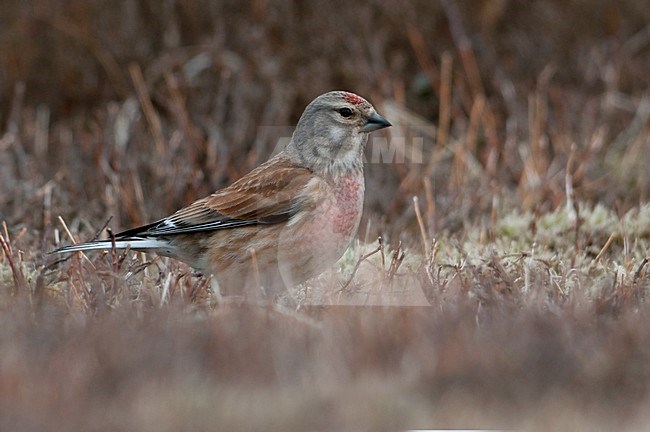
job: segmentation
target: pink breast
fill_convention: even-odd
[[[330,183],[320,193],[324,194],[324,198],[313,211],[309,217],[294,225],[290,229],[283,232],[280,239],[279,255],[281,271],[284,278],[294,283],[298,283],[316,275],[327,269],[340,258],[356,235],[362,212],[364,188],[363,174],[343,177],[334,183]]]
[[[356,234],[362,213],[364,188],[362,175],[341,177],[333,186],[327,199],[321,204],[316,212],[316,216],[311,222],[310,232],[314,242],[320,245],[329,252],[325,254],[336,261],[349,245]]]
[[[358,176],[348,176],[343,178],[334,190],[333,202],[330,208],[333,225],[332,226],[334,233],[345,236],[355,235],[357,230],[362,209],[363,201],[363,179],[359,180]]]

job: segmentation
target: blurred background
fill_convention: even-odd
[[[565,169],[571,157],[575,193],[586,202],[616,203],[622,211],[648,198],[647,93],[650,77],[649,11],[644,1],[413,1],[397,5],[390,1],[337,2],[251,1],[5,1],[0,16],[0,127],[3,132],[0,183],[0,218],[15,226],[44,227],[31,208],[42,205],[44,185],[50,184],[52,206],[77,228],[82,218],[96,231],[107,214],[113,216],[111,226],[118,229],[156,219],[234,180],[268,158],[278,142],[278,135],[294,125],[308,101],[331,89],[345,89],[364,95],[397,126],[382,137],[405,137],[404,163],[372,163],[367,166],[367,217],[390,223],[372,225],[371,239],[380,229],[397,233],[412,231],[412,195],[428,200],[428,218],[433,230],[456,230],[493,212],[493,201],[539,211],[553,209],[565,202]]]
[[[650,258],[650,11],[647,0],[491,0],[397,1],[3,0],[0,9],[0,420],[0,430],[374,430],[439,427],[574,430],[647,430],[650,401]],[[44,267],[54,246],[71,242],[58,215],[78,240],[92,239],[105,224],[117,231],[155,220],[239,178],[272,154],[314,96],[333,89],[347,89],[368,98],[395,126],[374,135],[367,150],[367,193],[359,244],[333,271],[299,289],[382,293],[408,285],[421,289],[432,308],[313,307],[299,310],[214,302],[206,282],[173,261],[133,253],[76,255],[55,267]],[[362,265],[352,284],[343,285],[359,256],[375,247],[378,234],[385,239],[385,249]]]

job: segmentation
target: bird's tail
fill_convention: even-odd
[[[115,240],[114,244],[116,249],[124,249],[129,248],[135,250],[155,250],[169,247],[168,243],[158,239],[144,238],[130,238],[132,239],[119,240]],[[109,240],[100,240],[91,242],[66,246],[53,251],[50,253],[66,253],[78,251],[105,250],[113,249],[113,242]]]

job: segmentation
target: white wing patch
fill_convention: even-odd
[[[157,228],[171,229],[178,228],[178,227],[172,220],[168,219],[163,219],[165,220],[161,221],[159,228],[158,226]]]

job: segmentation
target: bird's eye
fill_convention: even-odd
[[[351,109],[347,108],[342,108],[338,111],[341,116],[347,118],[351,116],[352,116],[353,113]]]

